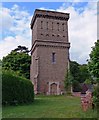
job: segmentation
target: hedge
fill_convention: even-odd
[[[2,74],[2,103],[3,105],[7,104],[11,105],[13,104],[17,104],[28,103],[33,102],[34,98],[33,84],[31,83],[32,82],[26,79],[15,75],[10,72],[6,71],[7,72],[3,71]]]

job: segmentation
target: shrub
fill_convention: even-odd
[[[98,111],[99,111],[99,83],[97,83],[97,86],[95,86],[93,94],[93,101],[95,105],[96,106]]]
[[[31,82],[31,81],[28,80],[24,78],[16,76],[17,75],[10,73],[12,72],[4,71],[2,73],[2,104],[10,104],[10,105],[14,104],[18,105],[16,104],[27,103],[33,102],[34,98],[34,95],[33,86]]]
[[[81,92],[81,87],[79,82],[75,80],[74,80],[72,84],[73,88],[73,92]]]

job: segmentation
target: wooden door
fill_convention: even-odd
[[[51,95],[57,95],[57,84],[53,83],[54,84],[51,84],[50,88],[51,92],[50,90]]]

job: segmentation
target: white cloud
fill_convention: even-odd
[[[13,23],[13,19],[10,14],[10,9],[6,8],[2,8],[1,10],[0,8],[0,30],[3,30],[1,29],[7,30],[11,27]]]
[[[11,52],[11,50],[14,50],[17,46],[21,45],[26,46],[29,48],[30,48],[30,40],[27,40],[27,38],[19,36],[11,37],[13,36],[9,36],[7,37],[1,42],[0,43],[0,51],[3,51],[1,52],[0,52],[0,56],[2,59],[2,56],[6,56],[7,54]]]
[[[3,36],[2,34],[3,38],[2,39],[4,40],[0,40],[0,51],[3,51],[1,52],[0,53],[0,59],[2,59],[2,57],[7,55],[9,53],[19,45],[27,46],[30,50],[31,44],[30,46],[31,40],[31,33],[30,26],[31,16],[27,11],[23,10],[19,6],[15,4],[11,9],[6,8],[2,7],[2,12],[0,14],[2,17],[2,23],[4,24],[0,25],[0,27],[1,25],[3,29],[2,30]]]
[[[79,9],[77,10],[75,10],[73,6],[67,7],[64,6],[66,5],[61,6],[61,7],[58,11],[70,13],[69,26],[69,38],[71,45],[70,52],[71,60],[75,60],[80,63],[86,63],[86,61],[89,57],[90,51],[91,53],[91,48],[94,44],[94,43],[97,39],[97,11],[95,10],[97,10],[96,6],[97,8],[97,3],[89,3],[86,7],[83,12],[79,14]]]
[[[75,3],[74,3],[70,6],[67,5],[67,3],[64,3],[57,11],[65,12],[66,13],[70,13],[69,26],[69,39],[71,43],[70,53],[71,59],[71,60],[75,60],[80,63],[85,63],[88,58],[88,54],[91,52],[91,48],[94,44],[97,38],[97,22],[96,7],[97,3],[95,2],[89,2],[89,3],[86,7],[77,9],[75,11],[74,5]],[[0,53],[0,58],[1,58],[11,52],[10,51],[14,49],[19,45],[24,45],[30,48],[31,46],[31,34],[30,25],[31,17],[32,17],[28,11],[24,10],[17,5],[16,4],[10,9],[6,8],[2,8],[2,13],[1,12],[0,15],[2,14],[3,24],[3,30],[4,38],[0,43],[0,51],[2,51],[1,55]],[[79,11],[82,11],[83,9],[83,12],[79,13]],[[47,8],[42,8],[45,9]]]

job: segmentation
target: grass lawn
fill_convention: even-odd
[[[2,108],[2,117],[5,118],[96,118],[97,114],[97,112],[92,110],[88,110],[87,112],[83,112],[81,108],[80,102],[80,98],[76,97],[68,96],[36,96],[34,101],[33,103],[28,105],[14,106],[7,106]]]

